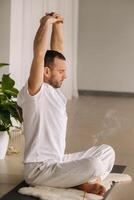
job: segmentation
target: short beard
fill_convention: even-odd
[[[52,86],[52,87],[56,89],[61,87],[62,84],[55,83],[51,80],[50,79],[48,83]]]

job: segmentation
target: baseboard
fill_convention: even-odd
[[[79,95],[88,96],[110,96],[125,97],[134,97],[134,93],[130,92],[119,92],[109,91],[105,91],[91,90],[78,90]]]

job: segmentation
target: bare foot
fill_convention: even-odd
[[[101,185],[98,183],[85,183],[81,185],[74,187],[77,189],[82,190],[88,193],[91,193],[103,196],[106,191],[105,187]]]

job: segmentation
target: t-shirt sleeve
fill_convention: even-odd
[[[29,91],[28,90],[28,80],[25,85],[20,91],[18,94],[17,99],[17,103],[21,108],[23,104],[25,101],[38,101],[42,95],[44,86],[44,84],[42,84],[40,90],[34,95],[30,95]]]

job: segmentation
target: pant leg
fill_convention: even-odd
[[[64,188],[73,187],[89,181],[89,179],[94,178],[103,174],[104,169],[100,161],[95,158],[84,158],[77,160],[67,161],[59,163],[55,163],[50,165],[46,167],[46,164],[42,163],[37,164],[29,164],[25,165],[25,178],[26,182],[32,185],[44,185],[54,187],[59,187]]]
[[[104,171],[104,172],[101,176],[102,181],[111,171],[113,167],[115,160],[115,153],[112,147],[108,145],[103,144],[103,145],[98,146],[94,146],[85,151],[79,152],[78,153],[66,154],[65,155],[63,159],[65,161],[78,159],[87,158],[97,158],[101,163],[103,167]]]

